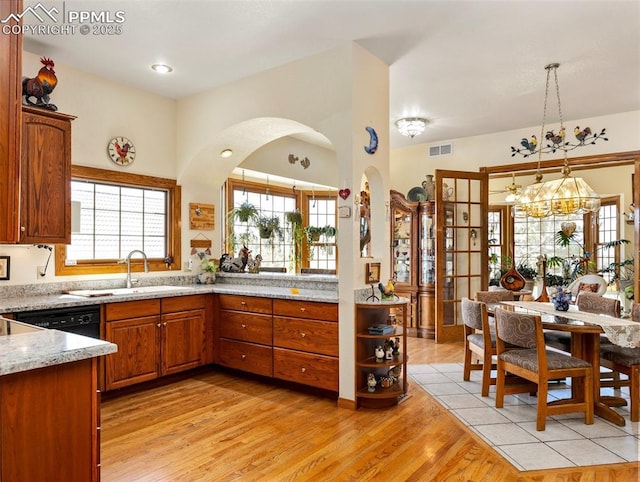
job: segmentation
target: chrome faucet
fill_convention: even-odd
[[[127,270],[126,287],[131,289],[133,282],[137,282],[137,280],[131,280],[131,256],[135,253],[139,253],[143,256],[144,260],[144,268],[146,273],[149,272],[147,255],[143,251],[139,250],[132,250],[127,256],[125,260],[127,266]]]

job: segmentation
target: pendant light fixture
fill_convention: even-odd
[[[402,118],[397,120],[395,124],[399,132],[403,135],[412,138],[424,132],[425,128],[428,123],[428,119],[417,117],[411,117],[407,118]]]
[[[559,138],[552,141],[563,152],[564,158],[564,164],[562,170],[562,178],[550,181],[542,182],[542,175],[540,167],[541,162],[542,148],[538,149],[538,160],[535,183],[525,187],[520,194],[516,206],[516,215],[521,215],[537,218],[542,218],[555,215],[580,214],[599,211],[600,205],[600,197],[583,179],[571,176],[571,172],[568,161],[566,144],[564,142],[565,129],[563,121],[557,73],[558,63],[552,63],[544,67],[547,71],[543,117],[540,140],[545,133],[545,127],[550,76],[553,70],[556,91],[560,128],[557,135],[548,130],[547,134]]]

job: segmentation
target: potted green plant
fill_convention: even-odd
[[[234,208],[230,211],[229,215],[232,220],[236,219],[241,222],[246,223],[250,222],[257,223],[259,216],[259,212],[256,206],[252,204],[247,201],[243,201],[240,205]]]
[[[307,238],[308,242],[318,242],[320,238],[321,234],[323,234],[324,230],[324,228],[315,226],[306,226],[304,229],[305,234]]]
[[[218,267],[216,263],[213,259],[204,258],[201,264],[201,272],[198,276],[198,282],[202,284],[214,284],[216,280],[216,272]]]
[[[291,254],[291,258],[293,266],[293,270],[297,272],[301,269],[302,244],[305,234],[302,224],[302,216],[299,210],[296,211],[286,212],[285,217],[291,231],[291,236],[293,241],[293,245]]]
[[[534,282],[537,276],[537,270],[525,262],[520,262],[516,268],[518,272],[525,280],[525,285],[524,289],[531,291],[533,290]]]
[[[333,226],[328,225],[324,227],[324,234],[326,238],[331,238],[335,237],[337,231],[335,227]]]
[[[265,239],[270,239],[274,237],[274,235],[279,238],[282,237],[282,229],[280,226],[280,218],[276,216],[269,217],[265,216],[260,216],[257,223],[259,231],[260,238]]]

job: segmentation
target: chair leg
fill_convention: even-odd
[[[504,397],[505,385],[505,373],[504,369],[501,365],[500,359],[497,363],[496,391],[496,399],[495,404],[496,408],[503,408]]]
[[[630,417],[632,422],[636,422],[640,421],[640,365],[633,365],[630,372],[629,376],[630,380]]]
[[[547,404],[548,380],[538,380],[538,391],[537,410],[536,431],[544,431],[546,427],[547,408]]]
[[[464,357],[463,380],[465,381],[469,381],[471,368],[470,369],[471,361],[471,357],[472,353],[469,347],[468,342],[465,338],[464,351]]]
[[[583,399],[586,406],[585,411],[585,424],[589,424],[589,425],[594,423],[594,410],[593,373],[590,369],[586,373],[584,377],[584,393]]]
[[[485,350],[483,362],[482,392],[481,393],[483,397],[489,396],[489,390],[491,382],[492,357],[491,353]]]

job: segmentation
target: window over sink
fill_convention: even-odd
[[[173,180],[72,165],[72,201],[81,202],[79,232],[73,232],[71,245],[56,246],[56,275],[117,273],[124,270],[123,265],[117,262],[134,249],[141,249],[148,255],[150,270],[157,271],[180,267],[180,186]],[[166,262],[168,257],[172,259],[171,265]]]

